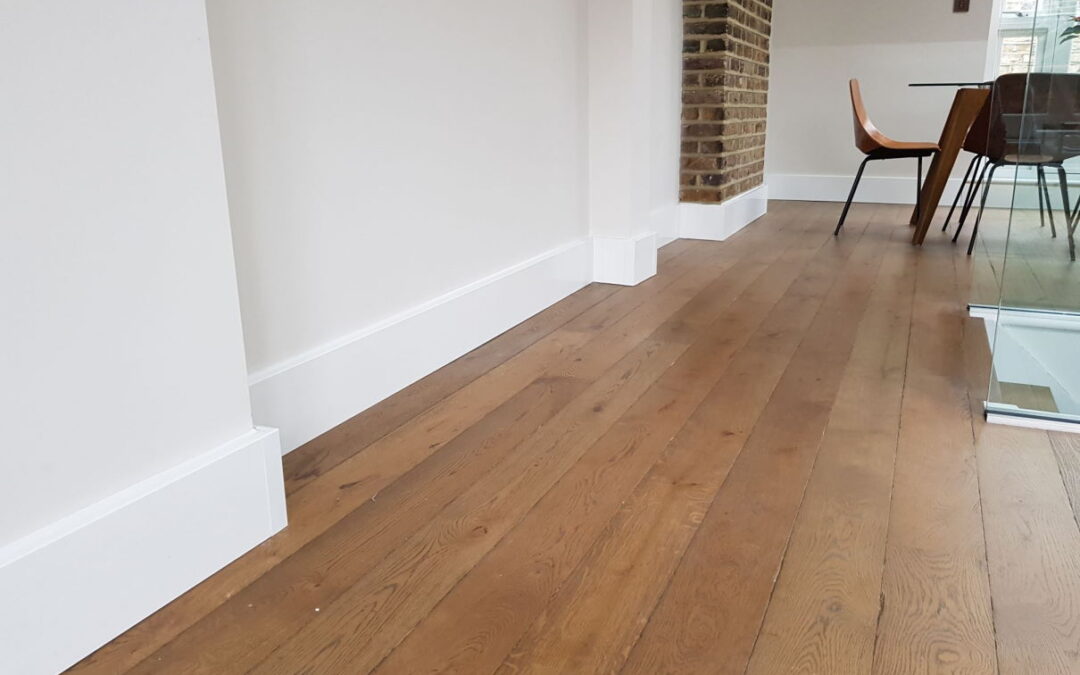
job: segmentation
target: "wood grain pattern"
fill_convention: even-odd
[[[844,269],[844,258],[837,259],[835,249],[823,252],[791,288],[800,292],[786,295],[773,308],[743,349],[739,350],[722,377],[670,445],[566,584],[507,657],[499,672],[617,672],[640,633],[714,497],[796,351],[804,333],[820,309],[828,289]]]
[[[920,254],[911,332],[911,344],[903,404],[883,584],[883,605],[874,660],[874,673],[994,673],[997,668],[980,504],[962,346],[965,319],[950,250],[927,248]]]
[[[756,253],[756,257],[772,261],[758,277],[751,276],[725,294],[716,289],[715,297],[727,297],[724,312],[711,311],[712,323],[697,333],[693,346],[592,450],[590,461],[581,463],[557,485],[515,530],[515,535],[503,542],[455,588],[380,668],[379,672],[489,672],[495,668],[548,599],[570,573],[624,499],[721,376],[734,387],[746,381],[728,373],[732,356],[749,348],[747,343],[773,344],[769,336],[780,329],[774,320],[768,329],[757,328],[766,315],[773,316],[778,300],[792,290],[807,291],[805,284],[821,286],[823,275],[836,260],[819,231],[794,236],[787,252],[777,245]],[[784,333],[796,342],[802,329],[795,327]],[[790,322],[792,302],[778,310]],[[526,588],[518,581],[524,577],[531,581]],[[678,335],[690,337],[684,325]]]
[[[368,575],[338,598],[251,671],[257,673],[366,672],[372,669],[464,574],[505,535],[536,502],[687,348],[685,344],[648,341],[630,354],[596,382],[538,434],[532,436],[483,483],[477,483],[447,507],[442,515],[384,558]]]
[[[1080,437],[1071,434],[1051,433],[1049,435],[1074,516],[1075,520],[1080,524]]]
[[[997,286],[1001,272],[994,259],[943,246],[914,249],[904,244],[903,207],[876,206],[849,224],[852,237],[831,237],[838,205],[780,202],[763,219],[726,242],[677,242],[664,249],[658,275],[633,289],[591,286],[332,432],[290,459],[290,527],[71,669],[76,673],[370,672],[397,673],[637,672],[836,673],[1049,673],[1079,672],[1077,561],[1080,557],[1080,442],[1075,437],[989,427],[980,418],[990,356],[982,324],[964,316],[964,301]],[[1031,264],[1028,293],[1040,297],[1071,280]],[[987,240],[999,235],[990,217]]]
[[[672,326],[683,326],[697,322],[703,312],[708,315],[710,311],[710,303],[698,303],[688,302],[682,309],[673,312],[671,306],[659,305],[660,310],[656,316],[668,315],[668,317],[654,333],[654,339],[662,339],[666,342],[671,342]],[[635,331],[625,334],[638,340],[642,339],[641,333],[648,327],[655,325],[648,320],[648,315],[640,312],[636,315]],[[724,281],[723,266],[711,266],[709,274],[714,275],[720,271],[721,277],[711,286],[714,292],[710,293],[711,297],[724,296],[717,284],[722,285]],[[494,485],[493,489],[504,490],[505,479],[497,476],[493,481]],[[733,278],[737,282],[735,289],[740,284],[744,285],[750,281],[737,275]],[[579,375],[583,366],[575,364],[571,371]],[[580,438],[574,448],[579,453],[584,450]],[[385,639],[392,635],[390,631],[384,629],[380,637]],[[599,357],[593,356],[589,362],[596,362]],[[590,432],[596,431],[596,424],[590,428]],[[288,654],[283,650],[279,650],[278,654]],[[594,450],[589,456],[596,455]],[[481,489],[487,486],[476,486]],[[681,343],[685,349],[686,343]],[[288,646],[284,649],[292,650]],[[291,666],[282,666],[286,669]]]
[[[983,504],[999,668],[1000,675],[1023,675],[1034,673],[1053,675],[1080,672],[1080,608],[1074,600],[1080,593],[1080,531],[1076,527],[1053,448],[1047,432],[987,425],[976,444]]]
[[[399,546],[430,521],[455,498],[488,473],[586,388],[584,382],[571,378],[542,378],[527,387],[450,443],[302,549],[252,583],[130,672],[224,672],[265,656],[274,645],[294,634],[316,608],[327,605],[380,563],[387,552]]]
[[[775,590],[747,672],[754,675],[781,673],[870,673],[880,602],[881,582],[902,395],[905,381],[916,257],[912,251],[894,246],[888,254],[845,372]]]
[[[846,364],[850,356],[854,336],[880,270],[879,262],[889,235],[879,228],[870,228],[865,236],[874,238],[874,246],[865,247],[832,288],[771,397],[767,407],[724,482],[622,671],[628,673],[744,673],[827,420]]]
[[[428,409],[440,401],[575,318],[616,292],[615,286],[594,284],[582,289],[546,311],[531,318],[400,392],[286,455],[283,460],[286,492],[290,494]]]

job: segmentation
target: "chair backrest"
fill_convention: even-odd
[[[853,115],[855,142],[858,149],[864,153],[868,154],[882,147],[882,143],[878,140],[883,137],[880,131],[874,126],[867,113],[861,95],[860,85],[857,79],[850,79],[849,84]]]
[[[1080,74],[1040,73],[1018,73],[999,76],[995,81],[992,93],[965,140],[964,149],[988,156],[993,160],[1002,159],[1006,154],[1043,155],[1057,162],[1080,154],[1071,143],[1063,143],[1064,135],[1057,133],[1045,133],[1045,130],[1059,130],[1080,120]]]

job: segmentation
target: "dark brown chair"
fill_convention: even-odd
[[[963,228],[988,170],[993,163],[986,155],[990,130],[990,117],[994,106],[992,93],[965,139],[963,150],[974,154],[942,227],[942,232],[946,232],[962,196],[964,200],[958,222],[958,229],[954,237],[954,242]],[[1041,155],[1031,142],[1025,144],[1017,142],[1013,152],[1007,152],[1000,160],[1005,164],[1014,164],[1008,158],[1020,160],[1018,166],[1034,166],[1036,170],[1040,221],[1044,228],[1048,212],[1052,236],[1057,237],[1056,227],[1045,172],[1046,165],[1042,161],[1053,162],[1054,156]],[[1065,202],[1064,212],[1068,218],[1067,187],[1064,177],[1064,168],[1059,162],[1056,166],[1059,174],[1059,182]],[[1022,152],[1019,145],[1025,145],[1027,152]],[[1013,114],[1014,121],[1021,115]],[[1019,135],[1015,129],[1012,134]]]
[[[1002,113],[1003,101],[995,101],[994,95],[1005,96],[1010,99],[1022,100],[1024,74],[1013,74],[1006,77],[1000,90],[995,94],[993,90],[966,137],[962,148],[973,156],[942,227],[943,232],[947,230],[954,212],[966,188],[966,195],[959,219],[958,230],[954,237],[954,243],[964,226],[988,170],[994,162],[986,155],[990,146],[991,120],[992,115],[1012,120],[1012,127],[1018,127],[1019,113]],[[993,144],[1006,143],[995,150],[1002,162],[1007,157],[1021,160],[1020,166],[1036,166],[1040,220],[1045,227],[1046,212],[1049,214],[1052,237],[1057,236],[1044,165],[1039,160],[1053,161],[1055,156],[1043,156],[1031,138],[1026,143],[1020,139],[1020,130],[1014,128],[1010,134],[1006,125],[997,128],[998,137]],[[1066,184],[1064,180],[1064,168],[1058,163],[1059,183],[1063,191],[1063,199],[1067,199]],[[1004,108],[1016,108],[1016,103],[1007,103]],[[1063,211],[1068,215],[1067,201]]]
[[[904,158],[917,158],[918,162],[916,189],[916,209],[920,209],[922,176],[922,162],[923,158],[932,156],[941,150],[936,143],[916,143],[895,141],[882,134],[869,119],[863,103],[858,80],[853,79],[849,82],[854,121],[855,144],[866,156],[860,165],[834,234],[838,235],[844,223],[866,165],[869,161]]]
[[[990,99],[969,133],[964,148],[984,157],[986,161],[973,186],[976,192],[981,184],[983,193],[968,247],[968,255],[972,253],[994,173],[1001,166],[1030,166],[1036,168],[1041,217],[1044,204],[1049,211],[1052,235],[1056,235],[1045,168],[1056,168],[1069,237],[1070,257],[1075,260],[1074,216],[1071,212],[1064,161],[1080,155],[1080,145],[1076,142],[1078,134],[1077,116],[1080,111],[1080,74],[1036,73],[1003,74],[995,82]],[[963,228],[966,215],[974,198],[972,193],[967,201],[953,240],[957,240]]]

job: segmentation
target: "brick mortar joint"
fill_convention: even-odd
[[[688,6],[703,7],[711,5],[719,5],[726,4],[724,0],[683,0],[683,7]],[[763,8],[767,10],[772,15],[773,8],[767,4],[758,0],[740,0],[743,2],[748,2]]]
[[[730,38],[731,42],[747,47],[762,54],[767,58],[769,55],[769,51],[758,46],[735,37],[729,34],[724,34]],[[730,50],[726,50],[722,52],[701,52],[706,54],[711,53],[730,53]],[[701,42],[706,42],[712,39],[717,39],[715,38],[702,39]]]
[[[700,70],[684,71],[684,74],[715,74],[716,72],[727,73],[746,78],[768,82],[770,76],[759,76],[742,73],[736,73],[727,69],[722,69],[718,70]],[[715,90],[719,87],[712,87],[701,85],[703,86],[687,87],[685,91],[692,91],[697,90],[708,91]],[[735,91],[754,91],[752,90],[733,88],[728,88],[728,90]]]
[[[737,18],[730,14],[723,16],[707,16],[703,14],[699,16],[683,16],[684,24],[723,23],[732,23],[756,32],[761,32],[747,26],[743,17]],[[754,21],[771,27],[771,19],[766,19],[758,15],[750,10],[739,7],[738,10],[743,16],[751,18]],[[704,8],[709,5],[703,5]]]
[[[703,41],[725,37],[732,37],[731,33],[696,33],[683,36],[685,41]],[[765,34],[754,30],[744,25],[733,22],[726,22],[744,29],[748,32],[762,38],[767,42],[771,42],[771,34]],[[739,42],[756,48],[760,51],[765,51],[763,48],[744,41]]]
[[[763,163],[763,159],[757,159],[752,161],[743,163],[736,165],[713,169],[684,169],[680,171],[681,175],[694,176],[699,176],[724,175],[729,172]]]

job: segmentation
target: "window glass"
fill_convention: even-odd
[[[1037,0],[1004,0],[1002,6],[1002,12],[1007,14],[1020,12],[1025,14],[1034,12],[1036,6]]]
[[[1017,73],[1025,73],[1029,71],[1033,52],[1037,53],[1039,42],[1038,37],[1028,34],[1009,35],[1005,34],[1002,38],[1000,67],[998,74]]]
[[[1080,40],[1062,40],[1063,31],[1078,23],[1077,17],[1080,13],[1080,1],[1072,0],[1002,0],[998,39],[998,74],[1025,72],[1080,72]]]

